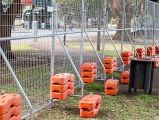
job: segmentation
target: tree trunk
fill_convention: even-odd
[[[117,30],[113,38],[113,40],[121,40],[121,30]],[[121,29],[122,27],[122,19],[120,18],[117,25],[117,29]]]
[[[127,1],[125,5],[125,10],[126,14],[125,18],[126,16],[125,27],[126,28],[131,28],[131,21],[133,17],[135,9],[135,6],[130,2],[132,1]],[[117,27],[117,29],[122,29],[122,14],[125,14],[122,12],[120,12],[124,10],[120,9],[120,11],[118,10],[119,11],[115,13],[119,16],[119,21]],[[114,36],[113,39],[116,40],[121,40],[122,31],[120,30],[118,30]],[[124,40],[122,41],[129,41],[129,38],[127,34],[125,33],[124,37],[123,38]],[[127,30],[128,35],[129,33],[130,39],[132,36],[131,30]]]
[[[3,11],[2,0],[0,0],[0,38],[4,38],[9,37],[11,36],[11,32],[14,21],[16,17],[20,12],[21,8],[20,0],[13,0],[13,2],[10,6],[6,12]],[[11,41],[7,40],[8,41],[2,41],[1,40],[0,45],[5,54],[8,59],[12,59],[14,58],[13,54],[11,50]]]
[[[10,20],[9,20],[7,16],[6,18],[6,15],[1,14],[0,17],[0,38],[10,37],[11,35],[11,25],[9,25]],[[13,57],[13,55],[11,51],[11,41],[7,40],[9,41],[2,41],[1,40],[0,45],[2,49],[6,55],[8,59],[14,58]]]
[[[133,17],[133,15],[130,15],[130,12],[126,13],[126,23],[125,23],[125,26],[126,28],[131,28],[131,21]],[[131,32],[131,30],[126,30],[127,31],[127,33],[125,32],[125,35],[124,35],[124,41],[130,41],[130,38],[132,39],[133,36],[133,32]],[[129,34],[129,37],[128,37]],[[131,37],[129,38],[129,37]],[[128,33],[128,34],[127,34]]]

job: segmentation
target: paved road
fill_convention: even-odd
[[[12,37],[20,37],[25,36],[25,37],[34,35],[31,29],[28,30],[20,28],[14,31],[12,31]],[[37,31],[37,35],[41,35],[52,34],[52,31],[50,30],[43,30],[41,29]],[[88,32],[87,31],[88,35],[93,36],[97,34],[97,32]],[[80,29],[74,29],[71,31],[67,31],[69,32],[73,32],[80,31]],[[72,37],[78,37],[81,35],[79,34],[72,34]],[[115,34],[116,31],[109,31],[110,36],[111,35]],[[60,29],[59,34],[63,34],[65,33],[61,30]],[[95,31],[95,29],[91,29],[93,30],[89,30],[91,31]],[[104,32],[101,32],[101,36],[103,33]]]
[[[29,44],[33,45],[32,44],[38,44],[34,46],[37,46],[38,45],[50,48],[52,38],[51,40],[51,37],[45,37],[43,38],[39,38],[36,43],[35,43],[35,39],[27,39],[12,41],[12,45],[16,44],[20,45],[24,44],[23,45]],[[32,36],[33,34],[31,29],[29,30],[24,29],[20,28],[19,29],[15,29],[17,30],[12,32],[12,37],[25,37]],[[75,33],[73,34],[68,34],[67,36],[67,40],[80,40],[81,34],[79,33]],[[40,29],[40,31],[39,29],[37,35],[45,35],[50,34],[53,32],[50,30],[44,30]],[[97,32],[87,32],[88,36],[93,37],[97,35]],[[110,35],[111,35],[115,34],[115,31],[109,31]],[[59,44],[59,41],[57,37],[56,38],[56,45]],[[64,35],[60,35],[60,39],[62,39],[63,41]],[[73,32],[78,31],[80,30],[78,29],[74,29]],[[58,33],[60,34],[65,33],[61,31],[61,32]],[[85,33],[84,36],[85,37],[86,37]],[[102,31],[101,34],[102,36]],[[70,30],[69,32],[71,32]]]

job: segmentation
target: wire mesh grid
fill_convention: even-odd
[[[81,0],[70,0],[60,1],[56,0],[58,8],[58,23],[57,21],[58,27],[58,31],[61,32],[77,31],[80,31],[81,14]]]
[[[41,106],[47,104],[49,101],[49,87],[48,87],[50,80],[50,50],[48,47],[49,41],[51,41],[51,37],[48,37],[44,38],[38,38],[36,42],[34,40],[28,39],[12,40],[11,43],[11,51],[6,51],[5,54],[7,54],[11,52],[14,57],[15,58],[9,59],[9,61],[11,66],[12,66],[15,73],[19,80],[19,81],[27,95],[33,107],[33,109],[37,109]],[[1,58],[1,68],[0,66],[1,71],[0,80],[1,78],[1,83],[0,90],[2,90],[8,93],[16,93],[20,94],[19,90],[14,82],[14,81],[10,72],[7,68],[3,60]],[[23,98],[23,115],[24,115],[28,112],[28,108],[26,102]]]

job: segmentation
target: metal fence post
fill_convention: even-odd
[[[103,19],[104,19],[103,22],[103,36],[102,49],[102,56],[104,59],[105,55],[105,51],[106,39],[106,26],[108,22],[107,9],[107,0],[104,0],[104,5],[103,10],[104,14]],[[104,74],[104,81],[106,78],[106,74]],[[104,70],[103,69],[103,71],[104,71]]]
[[[105,51],[106,37],[106,25],[108,21],[107,20],[107,15],[106,11],[107,7],[107,0],[104,0],[104,4],[103,11],[104,13],[103,20],[104,18],[103,23],[103,36],[102,49],[102,56],[104,59],[105,55]]]
[[[85,7],[84,3],[85,5],[84,0],[81,0],[82,4],[81,17],[81,33],[80,46],[80,60],[79,73],[81,69],[80,68],[83,63],[83,42],[84,36],[85,22],[85,10],[84,5]]]
[[[155,6],[155,1],[153,4],[153,9],[154,7],[153,12],[153,44],[154,46],[156,42],[155,39],[155,33],[156,25],[155,27],[156,22],[156,18],[155,15],[156,11]]]
[[[56,23],[57,22],[56,19],[57,7],[55,1],[56,0],[52,0],[53,4],[53,8],[52,19],[52,33],[53,37],[52,35],[51,48],[51,75],[54,75],[55,73],[54,68],[55,70],[54,66],[55,62],[54,64],[55,58],[55,51],[56,37],[55,39],[56,35],[55,36],[56,32],[56,28],[57,30]]]
[[[58,38],[64,50],[64,51],[68,57],[74,70],[76,71],[74,72],[78,75],[77,76],[79,79],[81,90],[81,97],[83,97],[84,84],[82,79],[73,61],[70,55],[70,54],[65,46],[63,42],[60,38],[58,34],[57,36]]]
[[[146,49],[147,43],[147,19],[143,22],[145,22],[145,29],[144,32],[145,30],[144,35],[144,46]],[[145,14],[147,18],[147,8],[148,8],[147,4],[147,0],[145,2]],[[136,5],[136,7],[137,7],[137,6]]]
[[[126,28],[125,23],[125,18],[126,20],[125,13],[125,0],[123,0],[122,4],[123,2],[122,9],[122,27],[121,40],[121,52],[123,52],[123,47],[125,34],[125,26]]]

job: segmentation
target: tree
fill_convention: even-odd
[[[124,0],[113,0],[112,9],[112,11],[116,16],[117,17],[119,18],[117,25],[117,29],[122,29],[122,19],[123,21],[122,15],[124,14],[123,11]],[[135,9],[135,4],[133,0],[125,0],[125,15],[126,19],[125,23],[126,21],[125,26],[127,28],[131,28],[131,21],[134,15]],[[115,34],[113,39],[116,40],[121,40],[121,31],[117,31],[116,34]],[[127,39],[126,35],[124,38],[125,39]],[[130,35],[130,30],[128,31],[129,33]]]
[[[139,15],[143,15],[143,13],[141,12],[143,12],[142,8],[144,5],[144,0],[139,0],[135,1],[131,0],[125,0],[125,15],[126,13],[125,18],[126,16],[125,26],[126,28],[130,28],[132,27],[131,25],[131,21],[135,15],[136,9],[137,6],[138,9],[137,14]],[[122,27],[122,21],[123,7],[124,1],[122,0],[113,0],[112,9],[112,10],[119,19],[117,26],[118,29],[121,29]],[[115,34],[113,39],[116,40],[121,40],[121,31],[117,31],[116,34]],[[127,39],[129,39],[127,35],[125,33],[124,40],[127,41],[129,40]],[[130,30],[127,30],[127,31],[130,36],[131,38],[132,36],[132,34]],[[136,2],[138,2],[138,7],[137,5],[136,7]]]
[[[11,32],[14,21],[15,20],[17,15],[20,13],[22,7],[20,3],[20,0],[10,0],[9,4],[5,5],[2,3],[6,1],[1,2],[3,1],[1,0],[0,1],[0,38],[10,37],[11,36]],[[11,41],[1,41],[0,44],[1,47],[5,53],[8,59],[10,59],[14,58],[13,53],[11,51]],[[5,0],[7,1],[9,0]]]

